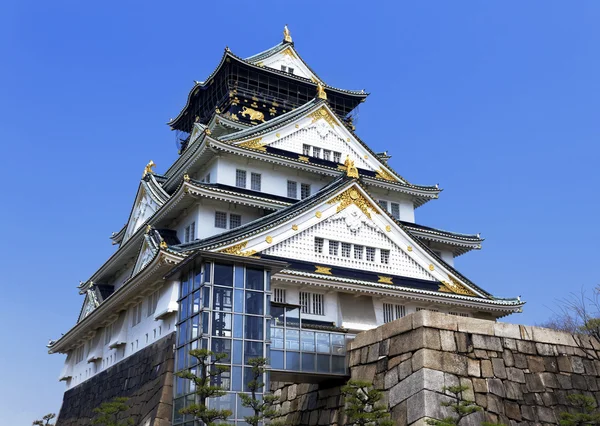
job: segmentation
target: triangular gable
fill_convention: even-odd
[[[137,259],[131,276],[134,276],[148,264],[154,257],[158,251],[158,248],[147,233],[144,237],[144,241],[143,243]]]
[[[266,56],[261,55],[258,60],[253,60],[249,58],[251,63],[260,66],[268,67],[274,69],[286,72],[289,68],[293,68],[293,74],[311,80],[316,83],[318,82],[322,82],[318,77],[307,65],[300,57],[298,53],[291,44],[287,44],[283,48],[273,49],[271,54]],[[285,70],[281,68],[284,66]]]
[[[474,296],[486,296],[465,282],[446,264],[422,246],[377,205],[367,192],[355,180],[325,200],[284,221],[280,221],[276,226],[257,233],[247,240],[216,249],[222,252],[240,255],[252,255],[262,253],[284,258],[291,258],[315,263],[315,273],[329,274],[327,268],[318,264],[333,265],[362,270],[366,270],[381,274],[381,282],[386,283],[386,276],[395,275],[433,281],[439,283],[439,291]],[[328,241],[339,241],[338,255],[329,255]],[[315,249],[315,237],[324,238],[323,253],[317,253]],[[350,243],[352,246],[349,258],[342,256],[342,243]],[[366,259],[366,247],[372,247],[376,249],[374,262]],[[354,252],[354,245],[363,246],[362,259],[355,259]],[[381,262],[381,249],[390,251],[388,264]],[[387,283],[391,284],[390,278]]]
[[[308,156],[318,157],[322,159],[327,159],[325,151],[329,151],[329,161],[335,161],[333,156],[335,152],[340,153],[339,169],[346,170],[342,164],[348,155],[356,167],[374,172],[382,179],[406,183],[394,174],[392,170],[388,168],[361,142],[356,138],[354,134],[344,126],[327,104],[323,102],[310,109],[306,113],[287,123],[265,132],[258,138],[250,136],[234,143],[241,146],[256,149],[260,149],[269,146],[303,155],[307,154],[305,150],[305,145],[310,146]],[[318,151],[315,156],[315,147]]]
[[[143,180],[140,184],[132,210],[129,217],[125,234],[122,243],[126,242],[158,209],[164,202],[164,198],[168,197],[167,193],[161,194],[157,194],[149,189],[149,183]],[[159,186],[151,175],[149,179],[153,180],[154,186]],[[164,192],[164,191],[156,189],[157,191]]]
[[[83,320],[86,317],[94,310],[99,306],[99,302],[95,293],[93,289],[91,288],[87,290],[86,294],[80,314],[78,321],[79,322]]]

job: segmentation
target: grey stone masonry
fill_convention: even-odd
[[[384,400],[397,425],[424,425],[427,418],[439,418],[450,414],[440,403],[453,400],[444,387],[462,385],[469,388],[462,397],[475,401],[484,410],[466,418],[461,425],[479,425],[483,420],[511,425],[557,425],[560,413],[572,409],[568,404],[567,395],[577,393],[593,396],[600,403],[600,343],[594,339],[537,327],[510,324],[424,311],[420,311],[358,335],[348,346],[351,378],[370,381],[385,393]],[[370,356],[374,347],[379,348],[378,357]]]
[[[103,403],[111,400],[116,397],[128,397],[130,408],[127,412],[123,413],[123,418],[134,418],[135,425],[152,426],[171,426],[172,416],[174,351],[175,333],[172,333],[153,344],[132,355],[116,365],[100,373],[79,385],[65,392],[61,409],[56,424],[58,426],[89,426],[94,415],[93,409]]]

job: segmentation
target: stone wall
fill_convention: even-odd
[[[172,415],[174,350],[175,332],[165,337],[79,385],[65,392],[61,409],[56,424],[58,426],[88,426],[94,414],[92,410],[102,403],[111,400],[115,397],[128,397],[130,408],[123,417],[133,417],[136,425],[145,426],[171,426]]]
[[[443,386],[465,385],[470,389],[464,396],[477,402],[484,410],[465,419],[461,424],[478,425],[484,420],[512,425],[557,424],[559,413],[569,410],[567,395],[577,393],[593,396],[600,403],[600,343],[594,339],[580,337],[543,328],[516,325],[421,311],[357,336],[349,347],[349,364],[352,378],[371,381],[386,393],[386,401],[394,419],[398,425],[424,425],[426,417],[440,418],[451,413],[439,403],[451,400]]]

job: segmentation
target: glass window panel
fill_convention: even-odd
[[[204,266],[204,282],[208,283],[209,281],[210,283],[211,271],[211,263],[205,263]]]
[[[186,368],[186,355],[187,355],[185,346],[181,348],[177,349],[177,370],[182,370]]]
[[[200,291],[197,291],[193,293],[192,300],[192,310],[191,314],[194,314],[199,312],[200,308]]]
[[[198,338],[200,333],[200,315],[197,315],[192,318],[192,324],[191,339],[193,340]]]
[[[180,306],[179,319],[182,320],[186,319],[188,316],[189,301],[187,297],[182,300],[181,299]]]
[[[271,316],[273,317],[274,321],[273,325],[276,326],[283,326],[284,324],[284,316],[285,308],[281,306],[277,306],[273,305],[272,307],[271,305]]]
[[[232,366],[232,385],[231,390],[234,391],[241,391],[242,389],[242,367],[238,367],[234,366],[233,368]]]
[[[239,313],[243,313],[244,307],[244,291],[242,290],[237,290],[236,288],[234,296],[235,297],[234,304],[234,311]]]
[[[314,372],[315,368],[316,354],[310,353],[302,353],[302,371],[305,372]]]
[[[235,405],[237,397],[237,394],[233,393],[227,393],[226,395],[219,397],[209,398],[208,403],[209,407],[214,409],[221,410],[229,410],[233,412],[235,411]]]
[[[179,325],[178,345],[183,345],[188,339],[187,340],[188,330],[188,322],[184,322]]]
[[[283,349],[284,347],[284,329],[282,328],[273,327],[271,330],[271,334],[272,334],[271,338],[272,346],[275,349]]]
[[[186,388],[187,386],[190,382],[190,380],[178,377],[175,378],[176,381],[175,384],[176,389],[175,390],[176,396],[182,395],[182,394],[186,392]]]
[[[210,380],[210,384],[213,386],[218,386],[222,388],[224,390],[230,390],[231,373],[230,371],[226,371],[218,375],[213,376]]]
[[[202,282],[202,276],[201,269],[197,269],[196,272],[194,276],[194,280],[193,289],[195,290],[199,288],[201,286]]]
[[[275,369],[284,369],[284,352],[282,351],[275,350],[271,350],[271,354],[270,363],[272,368]]]
[[[253,416],[254,412],[252,408],[250,407],[244,407],[242,404],[242,399],[238,397],[238,401],[237,414],[236,418],[240,419],[244,419],[244,417],[249,416]],[[257,400],[262,401],[262,395],[258,394],[257,393],[256,398]],[[248,423],[241,422],[238,422],[236,425],[241,426]]]
[[[207,287],[202,288],[202,295],[201,299],[202,305],[203,307],[208,308],[210,305],[210,287],[206,286]]]
[[[185,281],[184,279],[181,284],[181,290],[180,297],[185,296],[189,293],[189,282],[186,275]]]
[[[229,286],[233,286],[233,265],[215,264],[214,267],[214,284],[217,285]]]
[[[184,408],[184,398],[179,398],[174,400],[174,422],[178,423],[183,421],[183,416],[184,415],[180,414],[180,410]]]
[[[264,290],[264,270],[260,269],[254,269],[246,268],[246,288],[256,290]]]
[[[330,334],[326,333],[316,333],[317,347],[317,352],[324,353],[329,353],[330,351]]]
[[[232,311],[232,296],[233,290],[228,288],[213,287],[213,309],[217,310]]]
[[[245,339],[258,340],[263,340],[263,317],[247,316],[245,318],[246,322],[245,327]]]
[[[251,358],[263,357],[263,343],[259,342],[245,341],[244,350],[244,361],[246,365],[248,362]]]
[[[244,367],[244,392],[249,392],[250,390],[248,387],[248,383],[250,383],[253,379],[254,381],[254,375],[251,367]]]
[[[330,368],[329,364],[330,362],[330,356],[328,355],[319,355],[321,354],[317,355],[317,371],[321,373],[326,373],[330,372]]]
[[[243,338],[243,316],[241,315],[235,315],[234,318],[234,330],[233,337],[238,338]]]
[[[286,368],[284,369],[289,370],[300,371],[300,353],[298,352],[293,352],[289,351],[287,352],[286,353]]]
[[[212,345],[211,350],[216,354],[225,354],[228,356],[221,361],[223,362],[230,362],[231,356],[231,340],[227,339],[213,338],[212,341]]]
[[[213,336],[226,337],[232,337],[232,314],[221,312],[213,312],[213,321],[212,326],[213,332]]]
[[[291,350],[299,350],[299,330],[289,329],[287,329],[285,333],[286,341],[286,349]]]
[[[286,307],[286,326],[289,327],[299,327],[300,323],[300,309],[296,307]]]
[[[202,332],[206,334],[208,333],[209,317],[209,313],[207,312],[203,312],[202,315],[202,319],[201,323],[202,327]]]
[[[235,340],[233,341],[233,345],[232,360],[233,364],[242,364],[242,348],[243,348],[241,340]]]
[[[346,371],[346,358],[342,356],[332,356],[332,371],[333,373],[344,374]]]
[[[236,265],[235,268],[235,287],[238,288],[243,288],[244,286],[244,267],[240,265]]]
[[[304,353],[304,351],[309,352],[314,352],[316,351],[315,344],[315,333],[312,331],[301,331],[301,349]]]
[[[259,292],[251,291],[246,291],[246,306],[245,313],[264,315],[264,294]]]

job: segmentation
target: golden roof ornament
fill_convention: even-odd
[[[150,174],[154,174],[154,170],[153,170],[156,166],[156,165],[151,159],[150,162],[146,165],[144,170],[143,177],[150,173]]]
[[[149,224],[147,224],[145,232],[147,233],[145,234],[149,234],[152,230],[152,226]]]
[[[189,182],[190,180],[190,178],[188,174],[186,172],[183,177],[183,179],[185,182]]]
[[[320,83],[321,82],[317,83],[317,96],[320,100],[321,99],[327,100],[327,95],[322,84]]]
[[[284,41],[288,43],[292,43],[292,39],[291,34],[286,24],[284,27],[283,35],[284,33]]]
[[[160,248],[163,249],[167,249],[168,247],[167,243],[163,240],[160,243]]]
[[[349,155],[347,155],[344,165],[346,166],[346,172],[348,177],[359,178],[359,175],[358,170],[354,163],[354,161],[350,159]]]

